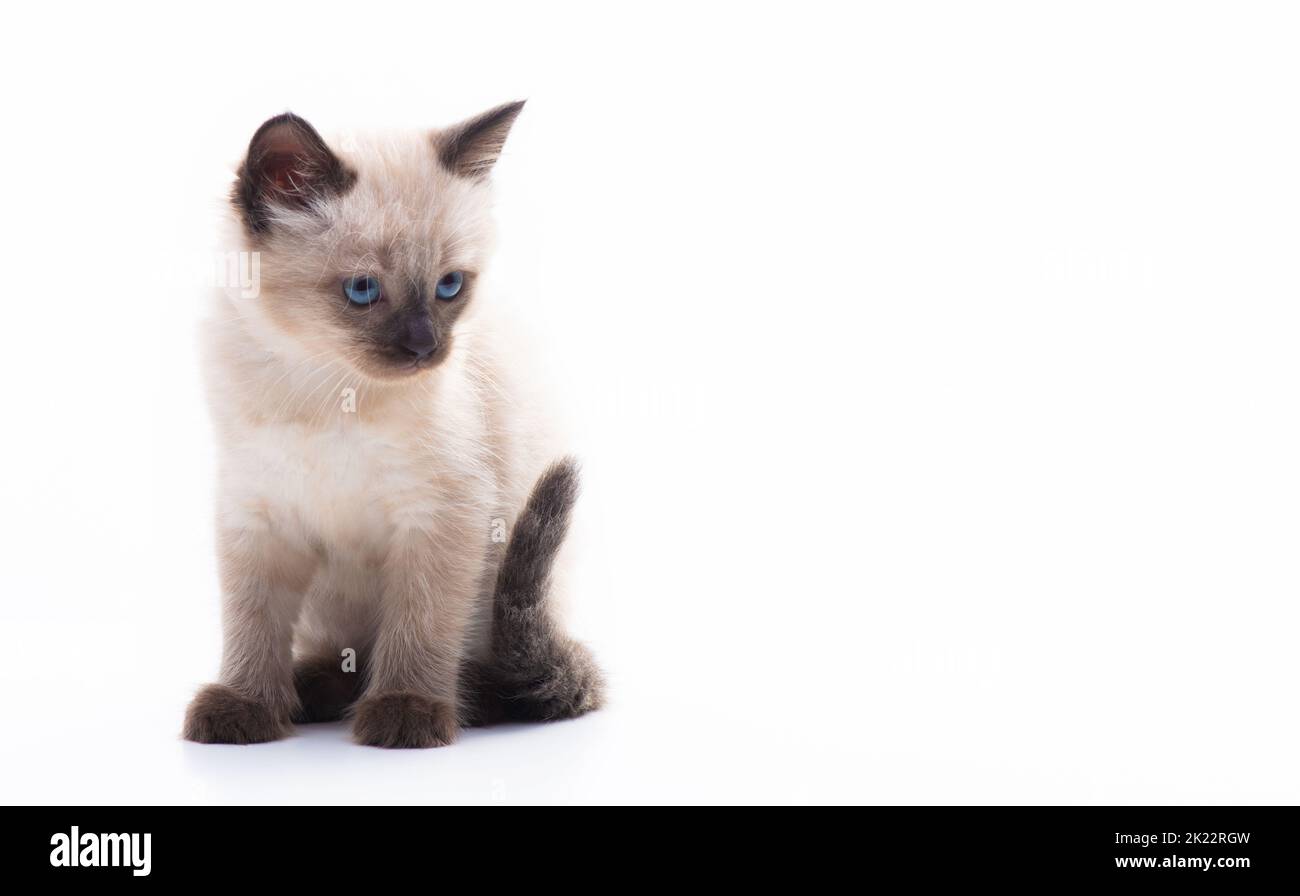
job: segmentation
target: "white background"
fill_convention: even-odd
[[[777,3],[364,3],[10,7],[3,13],[2,420],[0,795],[4,802],[472,802],[1265,803],[1298,801],[1299,358],[1300,24],[1283,3]],[[441,125],[520,96],[530,100],[498,168],[499,284],[523,306],[559,386],[587,472],[575,624],[611,671],[610,708],[574,723],[470,732],[449,749],[395,753],[353,746],[342,726],[315,726],[280,744],[202,748],[177,737],[187,698],[216,672],[220,634],[211,527],[213,451],[194,353],[211,237],[233,167],[259,121],[289,107],[321,127]]]

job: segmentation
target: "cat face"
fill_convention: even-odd
[[[260,291],[247,310],[268,349],[303,360],[332,361],[372,378],[390,380],[417,375],[438,365],[451,351],[455,327],[469,309],[492,242],[487,176],[523,103],[502,106],[454,127],[431,133],[350,140],[335,150],[304,120],[288,113],[268,120],[254,135],[231,196],[251,250],[260,253]]]

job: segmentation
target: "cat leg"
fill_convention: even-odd
[[[452,537],[452,531],[431,532],[411,529],[396,536],[384,565],[384,583],[379,626],[369,661],[367,691],[354,710],[354,737],[357,742],[371,746],[418,748],[443,746],[454,741],[458,727],[459,672],[475,594],[475,584],[482,569],[481,549],[465,526],[461,538]]]
[[[186,739],[202,743],[250,744],[278,739],[288,735],[298,704],[292,669],[292,627],[315,562],[309,555],[273,537],[262,528],[224,529],[219,536],[221,578],[223,589],[223,658],[218,683],[207,685],[195,696],[187,711],[182,734]]]
[[[300,706],[294,717],[294,722],[305,723],[327,722],[341,720],[361,695],[362,687],[362,673],[358,670],[345,669],[345,659],[337,652],[300,657],[294,664],[294,680]]]
[[[501,719],[516,721],[551,721],[577,717],[600,708],[604,700],[604,677],[590,650],[580,642],[568,635],[551,616],[546,605],[512,605],[498,602],[496,634],[494,638],[495,659],[492,667],[477,672],[482,682],[479,703],[484,723],[490,723],[494,714]]]
[[[343,719],[361,695],[366,671],[365,662],[371,640],[370,629],[374,623],[371,613],[373,583],[366,571],[339,563],[337,555],[331,563],[324,564],[313,580],[295,628],[294,656],[294,681],[301,707],[293,720],[300,723],[328,722]]]

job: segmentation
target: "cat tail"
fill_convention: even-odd
[[[599,708],[603,704],[604,678],[589,650],[562,630],[550,604],[551,575],[557,553],[563,544],[579,490],[578,466],[572,458],[564,458],[552,464],[538,479],[526,504],[515,523],[500,566],[494,592],[490,663],[469,666],[465,689],[475,696],[468,723],[486,724],[496,721],[534,721],[572,718]]]

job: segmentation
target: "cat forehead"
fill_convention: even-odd
[[[487,183],[457,176],[439,162],[433,133],[413,134],[340,134],[330,144],[346,165],[358,175],[352,187],[331,203],[335,223],[345,228],[351,237],[363,242],[378,241],[389,245],[407,240],[420,245],[434,238],[444,243],[471,244],[486,236],[491,202]]]

